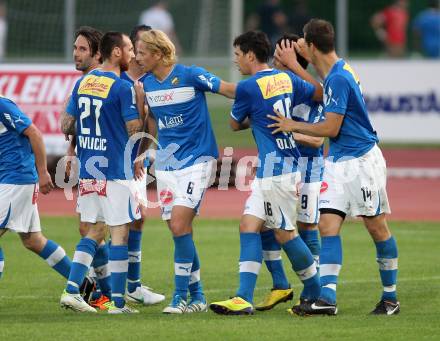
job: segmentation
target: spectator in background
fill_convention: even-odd
[[[258,29],[262,31],[267,34],[270,40],[273,50],[275,47],[276,41],[285,33],[289,32],[288,23],[288,19],[281,6],[279,0],[266,0],[258,9],[257,13],[253,14],[248,17],[246,26],[248,30],[253,30]]]
[[[303,36],[303,28],[308,21],[313,17],[309,12],[307,5],[307,1],[305,0],[297,0],[295,8],[290,18],[290,24],[291,32],[299,36]]]
[[[153,29],[162,31],[171,39],[175,46],[177,54],[181,53],[182,49],[178,40],[174,27],[174,21],[171,13],[167,11],[168,5],[166,1],[158,0],[159,1],[154,1],[153,5],[149,8],[142,12],[139,20],[139,24],[144,25],[151,26]]]
[[[371,25],[375,31],[377,37],[384,45],[389,56],[395,58],[403,57],[405,53],[407,40],[406,33],[409,17],[407,8],[408,4],[408,0],[395,0],[392,5],[373,15],[371,19]]]
[[[5,55],[6,45],[7,28],[6,9],[6,5],[5,1],[1,0],[0,1],[0,61],[2,61]]]
[[[421,48],[425,56],[429,58],[440,58],[440,1],[436,0],[429,0],[429,8],[418,14],[413,23],[413,30],[415,38],[415,46],[420,48],[420,40],[421,42]]]

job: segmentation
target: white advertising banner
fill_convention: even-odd
[[[70,94],[77,79],[80,77],[81,73],[77,72],[71,64],[0,64],[0,94],[14,101],[25,114],[29,116],[37,127],[42,131],[48,155],[64,155],[67,148],[67,143],[60,129],[59,118],[60,120],[60,113],[64,103]]]
[[[349,62],[359,77],[373,126],[376,130],[381,141],[386,142],[401,142],[405,143],[420,142],[440,142],[440,61],[422,60],[395,61],[395,60],[383,61],[362,60]]]
[[[356,60],[349,62],[360,78],[371,119],[381,141],[410,143],[417,142],[440,142],[440,62],[436,61],[421,60],[415,61]],[[80,73],[76,71],[71,64],[0,64],[0,94],[15,101],[20,108],[28,115],[43,133],[48,154],[57,155],[64,155],[67,145],[60,130],[59,118],[63,104],[68,97],[76,81],[80,77]]]

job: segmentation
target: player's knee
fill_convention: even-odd
[[[79,226],[79,232],[82,237],[85,237],[87,234],[89,230],[89,228],[87,224],[88,223],[81,222]]]
[[[171,219],[170,223],[169,224],[170,229],[174,237],[175,236],[181,236],[186,234],[191,233],[191,227],[184,223],[183,221],[179,220],[176,219],[176,220]]]
[[[297,230],[290,231],[275,229],[275,238],[279,244],[284,244],[291,240],[295,238],[298,234],[296,231]]]
[[[29,250],[38,253],[42,251],[47,242],[47,239],[39,232],[37,233],[26,233],[20,234],[23,246]]]
[[[387,239],[390,238],[391,234],[390,230],[388,228],[384,215],[379,215],[381,216],[369,217],[363,217],[364,222],[367,229],[374,241],[382,241]]]
[[[142,231],[143,229],[144,220],[141,216],[141,218],[137,220],[134,220],[130,226],[130,230],[138,231]]]

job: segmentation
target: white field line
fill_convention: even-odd
[[[0,296],[0,300],[31,300],[48,299],[52,299],[58,296],[39,295],[18,295],[14,296]],[[435,280],[440,280],[440,276],[427,276],[429,277],[415,278],[398,278],[397,284],[404,282],[423,282]],[[366,284],[371,283],[380,283],[379,275],[378,278],[373,279],[369,280],[342,280],[338,282],[338,285]],[[230,290],[234,290],[237,288],[231,288],[229,289],[224,288],[220,289],[208,289],[203,291],[206,293],[221,293]],[[272,287],[259,287],[254,290],[257,291],[263,291],[270,290]],[[2,291],[6,289],[2,289]]]

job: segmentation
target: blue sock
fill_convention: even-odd
[[[0,246],[0,279],[1,279],[4,267],[4,257],[2,248]]]
[[[142,231],[131,230],[129,231],[128,246],[129,261],[128,270],[128,292],[135,292],[136,288],[141,286],[141,249]]]
[[[96,251],[98,247],[97,242],[89,238],[85,237],[81,239],[76,248],[71,267],[71,270],[68,279],[66,290],[68,293],[77,294],[79,293],[79,288],[83,281],[95,255]]]
[[[290,288],[290,285],[285,274],[281,257],[281,248],[280,244],[276,241],[274,232],[273,230],[269,230],[261,233],[261,235],[263,258],[267,268],[270,273],[272,277],[273,284],[273,288],[278,289],[286,289]]]
[[[336,304],[336,290],[339,274],[342,264],[342,245],[340,235],[337,236],[321,237],[320,269],[321,283],[321,293],[320,298],[331,304]]]
[[[174,257],[175,281],[175,291],[174,295],[178,295],[185,300],[187,299],[187,294],[189,286],[190,279],[193,260],[194,260],[195,250],[194,244],[192,238],[192,234],[188,234],[177,237],[173,237],[174,242],[175,246]]]
[[[97,291],[109,298],[111,297],[111,274],[108,263],[109,259],[109,249],[107,244],[99,246],[97,250],[94,258],[92,264],[94,271],[96,275],[97,287]]]
[[[236,295],[251,303],[253,302],[253,295],[258,275],[261,267],[262,259],[262,248],[261,237],[259,233],[240,233],[240,249],[239,272],[240,285]]]
[[[66,254],[64,249],[56,243],[51,240],[47,240],[47,242],[44,248],[38,255],[45,260],[48,264],[51,267],[60,274],[67,279],[70,273],[72,264],[69,258]]]
[[[377,261],[379,265],[379,270],[382,283],[383,287],[382,300],[397,301],[396,290],[397,277],[398,267],[398,254],[397,245],[394,237],[391,237],[387,240],[379,242],[375,242],[376,246],[377,254]]]
[[[319,266],[319,256],[321,247],[319,239],[319,232],[316,228],[316,230],[300,230],[298,231],[300,236],[311,252],[317,266],[318,268]]]
[[[298,236],[293,239],[282,245],[282,246],[288,257],[292,265],[292,267],[304,285],[304,289],[301,294],[301,298],[308,299],[318,299],[320,292],[320,280],[312,254],[302,239]]]
[[[128,265],[128,245],[111,245],[109,248],[109,262],[111,274],[111,298],[114,302],[116,307],[121,308],[125,306],[125,298],[124,300],[127,279]]]
[[[194,257],[192,265],[190,278],[189,285],[189,289],[190,295],[192,300],[200,300],[204,299],[203,289],[202,286],[200,278],[200,264],[198,254],[195,245],[194,246]]]

